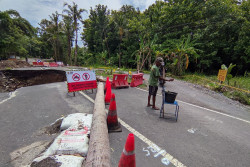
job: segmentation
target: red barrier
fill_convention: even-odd
[[[127,81],[128,77],[128,74],[113,74],[113,79],[111,87],[116,89],[117,88],[128,88],[129,86]]]
[[[43,62],[33,62],[33,66],[44,66]]]
[[[140,74],[133,74],[132,76],[132,80],[130,85],[131,87],[135,87],[139,85],[143,84],[143,73],[138,73]]]
[[[38,66],[44,66],[43,62],[38,62]]]
[[[64,66],[63,62],[55,62],[59,65],[57,66],[62,66],[60,67]]]
[[[43,62],[43,64],[45,67],[49,67],[49,62]]]
[[[50,62],[49,65],[51,67],[58,67],[58,64],[56,63]]]
[[[38,66],[38,62],[33,62],[33,66]]]

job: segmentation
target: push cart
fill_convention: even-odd
[[[170,116],[174,118],[177,123],[178,118],[179,106],[177,101],[175,101],[175,96],[176,98],[177,93],[173,92],[167,92],[165,91],[165,87],[166,86],[162,85],[162,105],[160,111],[160,118],[164,118],[164,106],[166,104],[175,105],[175,110],[174,114],[169,112],[167,112],[165,113],[168,117]]]

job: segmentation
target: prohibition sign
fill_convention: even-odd
[[[74,73],[72,77],[73,80],[75,81],[79,81],[80,79],[80,75],[78,73]]]
[[[85,80],[89,80],[90,79],[90,75],[87,73],[85,73],[82,75],[84,81]]]

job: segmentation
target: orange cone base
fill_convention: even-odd
[[[118,132],[122,132],[122,130],[120,122],[119,121],[117,126],[111,126],[113,127],[109,126],[108,127],[108,133]]]

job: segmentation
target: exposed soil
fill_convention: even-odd
[[[65,71],[55,70],[4,70],[0,71],[0,93],[3,92],[8,92],[13,91],[21,87],[43,84],[66,81],[66,78]]]
[[[58,162],[56,162],[56,160],[50,157],[49,157],[47,158],[46,158],[39,162],[33,162],[31,165],[31,167],[51,167],[49,166],[53,167],[51,166],[56,167],[60,167],[62,163]]]
[[[0,62],[0,70],[4,70],[9,69],[16,68],[31,67],[31,66],[28,62],[24,61],[16,60],[3,60],[1,61]]]
[[[50,126],[46,126],[46,127],[42,129],[42,133],[44,133],[50,135],[61,132],[60,127],[62,123],[63,119],[59,119],[57,120],[52,124]]]

